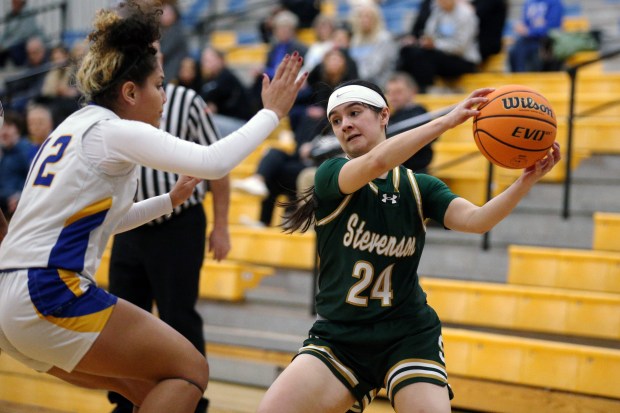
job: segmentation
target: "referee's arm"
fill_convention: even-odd
[[[209,187],[213,197],[213,227],[208,237],[208,250],[213,253],[213,258],[218,261],[225,259],[231,248],[229,231],[228,230],[228,216],[230,201],[230,185],[229,176],[227,175],[219,179],[209,181]],[[202,98],[197,94],[193,100],[197,110],[196,112],[198,120],[196,138],[201,145],[208,145],[220,139],[219,134],[209,114],[208,107]]]

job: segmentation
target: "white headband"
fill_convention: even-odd
[[[369,88],[359,85],[348,85],[335,90],[330,96],[327,108],[327,114],[328,118],[334,108],[344,103],[353,102],[359,102],[364,103],[381,108],[387,107],[387,104],[380,94]]]

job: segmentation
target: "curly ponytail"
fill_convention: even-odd
[[[152,44],[160,38],[159,23],[162,12],[161,8],[141,5],[135,0],[128,0],[120,5],[117,10],[99,10],[94,22],[94,29],[89,35],[90,49],[82,61],[76,76],[78,88],[88,102],[93,102],[105,107],[112,108],[119,92],[119,86],[126,81],[132,81],[141,86],[145,80],[157,67],[156,52]]]

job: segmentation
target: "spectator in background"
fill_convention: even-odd
[[[178,72],[174,73],[170,73],[170,83],[182,86],[197,91],[199,91],[202,85],[201,71],[200,64],[196,59],[191,56],[185,56],[181,61],[179,67]]]
[[[202,52],[200,65],[202,85],[197,89],[209,108],[215,123],[222,135],[226,135],[242,126],[254,113],[254,108],[251,102],[249,92],[232,70],[227,67],[223,53],[207,46]]]
[[[30,160],[34,159],[36,154],[43,143],[49,136],[55,127],[54,123],[52,110],[47,106],[41,103],[31,102],[28,106],[26,112],[26,122],[27,136],[32,146]]]
[[[54,108],[54,118],[60,120],[65,118],[75,111],[79,109],[79,93],[74,81],[74,77],[77,67],[76,61],[71,58],[68,49],[61,44],[51,49],[50,57],[50,61],[53,67],[44,77],[41,92],[41,96],[49,101],[49,105]]]
[[[36,36],[28,39],[26,44],[27,62],[23,70],[17,75],[17,79],[11,83],[7,82],[7,91],[9,91],[11,96],[11,108],[23,113],[29,100],[40,96],[42,89],[43,83],[47,73],[45,70],[47,67],[47,48],[42,37]]]
[[[564,12],[561,0],[526,0],[523,4],[520,20],[515,24],[514,29],[516,39],[513,45],[509,51],[509,58],[510,70],[513,72],[520,72],[539,71],[543,70],[543,61],[541,58],[541,48],[550,30],[561,27]]]
[[[259,29],[263,43],[270,43],[273,33],[273,19],[279,12],[286,10],[295,14],[298,19],[298,28],[308,28],[312,27],[314,21],[320,12],[322,0],[280,0],[278,5],[271,11],[270,15],[261,21],[259,25]]]
[[[327,101],[331,93],[336,86],[343,82],[358,78],[358,69],[356,63],[348,54],[346,50],[334,47],[325,54],[321,63],[312,70],[308,76],[306,90],[303,95],[307,96],[305,103],[308,105],[300,120],[298,127],[294,131],[297,142],[309,142],[316,136],[324,131],[328,126],[326,114]]]
[[[316,40],[309,48],[304,58],[304,65],[301,71],[304,72],[309,72],[321,62],[325,53],[333,47],[332,35],[336,26],[336,23],[333,17],[322,14],[319,14],[316,18],[313,24],[313,28],[316,35]]]
[[[415,98],[417,91],[417,86],[414,80],[408,74],[401,72],[396,72],[391,76],[386,85],[385,94],[390,110],[389,126],[396,124],[399,122],[427,113],[427,111],[425,107],[415,102]],[[432,142],[430,142],[402,164],[406,167],[417,173],[426,173],[428,167],[432,160],[433,153],[432,146]]]
[[[472,0],[472,4],[478,17],[479,25],[478,41],[481,60],[483,63],[491,56],[500,53],[503,47],[503,36],[508,10],[508,0]]]
[[[394,70],[397,57],[397,50],[392,35],[386,30],[383,16],[380,8],[374,2],[365,2],[351,9],[349,20],[353,33],[349,53],[356,62],[360,78],[375,83],[382,88]]]
[[[23,116],[16,112],[6,112],[3,126],[0,129],[0,210],[10,219],[17,206],[29,170],[32,150],[32,145],[25,137],[25,128]]]
[[[163,0],[163,12],[161,18],[161,48],[162,52],[166,58],[164,62],[164,76],[169,77],[175,76],[178,73],[181,62],[181,60],[189,54],[188,45],[188,39],[182,24],[180,12],[177,4],[177,0]]]
[[[422,37],[415,43],[401,48],[398,69],[410,74],[416,81],[422,93],[426,93],[427,89],[434,84],[435,76],[439,76],[449,79],[457,78],[463,74],[475,72],[480,61],[479,47],[477,42],[478,30],[478,19],[472,6],[460,0],[435,0],[431,10],[431,14],[426,23]]]
[[[11,9],[5,17],[5,22],[4,31],[0,37],[0,67],[4,67],[7,61],[10,60],[17,66],[21,66],[25,64],[27,59],[26,46],[27,39],[37,36],[42,36],[43,33],[37,24],[35,14],[30,14],[26,4],[26,0],[11,0]]]
[[[298,41],[296,37],[296,31],[298,27],[299,20],[295,14],[287,10],[282,10],[275,15],[272,22],[273,28],[272,45],[267,55],[267,58],[263,70],[259,71],[256,75],[251,95],[254,102],[260,102],[260,93],[262,86],[262,73],[266,74],[272,79],[276,68],[279,63],[286,54],[290,55],[297,50],[300,57],[304,57],[308,49],[305,45]],[[289,113],[289,118],[292,129],[295,129],[298,118],[304,109],[294,106]]]

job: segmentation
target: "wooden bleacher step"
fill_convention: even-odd
[[[230,232],[232,248],[228,258],[238,261],[281,268],[289,268],[309,270],[313,268],[315,257],[315,236],[314,232],[287,234],[278,228],[258,228],[235,226],[230,226]]]
[[[593,249],[595,250],[620,252],[620,213],[608,213],[596,212],[593,217],[594,221],[593,238]]]
[[[244,299],[246,291],[257,287],[263,278],[274,274],[275,270],[270,267],[253,265],[228,261],[217,262],[210,260],[204,260],[200,279],[199,294],[201,298],[229,301],[240,301]]]
[[[613,294],[596,292],[564,290],[549,288],[430,278],[421,278],[421,284],[428,296],[429,303],[436,311],[443,322],[458,324],[576,336],[620,340],[620,294]]]
[[[574,289],[612,293],[620,293],[620,252],[587,250],[518,246],[513,245],[508,248],[509,260],[508,279],[509,283],[516,284]]]
[[[484,87],[496,87],[500,85],[513,84],[518,84],[525,85],[545,93],[561,92],[569,90],[570,83],[567,72],[526,72],[524,73],[478,73],[466,74],[460,77],[458,83],[458,87],[467,93],[473,90]],[[620,73],[591,73],[589,72],[578,75],[577,86],[577,90],[586,91],[592,93],[600,93],[607,94],[620,92]]]

